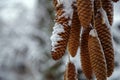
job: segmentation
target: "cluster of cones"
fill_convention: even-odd
[[[113,2],[117,2],[119,0],[78,0],[76,1],[74,0],[71,6],[73,10],[72,18],[64,16],[63,14],[65,13],[64,8],[65,5],[63,3],[61,4],[58,3],[63,0],[54,0],[54,4],[56,12],[56,19],[55,21],[63,26],[64,32],[62,32],[58,34],[62,39],[56,41],[57,44],[51,47],[56,49],[53,50],[55,51],[51,51],[52,57],[54,60],[58,60],[62,58],[62,57],[65,53],[66,48],[68,48],[69,54],[70,56],[75,57],[79,46],[80,46],[80,52],[81,64],[83,72],[88,80],[90,80],[93,78],[93,74],[94,74],[97,80],[107,80],[107,77],[109,77],[112,75],[114,68],[114,52],[113,48],[111,32],[110,31],[110,27],[112,26],[113,20]],[[65,73],[64,80],[77,80],[77,75],[74,63],[70,62],[68,62],[67,67]],[[71,21],[71,26],[69,23],[70,19]]]

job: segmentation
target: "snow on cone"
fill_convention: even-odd
[[[103,8],[106,12],[108,19],[108,20],[111,26],[113,22],[113,2],[110,0],[101,0],[102,2],[102,6]]]
[[[89,26],[91,22],[92,18],[92,1],[90,0],[77,0],[77,6],[78,14],[81,25],[82,26],[85,28]]]
[[[70,8],[71,13],[67,13],[66,11],[66,7],[63,7],[65,3],[63,5],[64,0],[63,2],[59,2],[59,0],[54,0],[54,3],[56,11],[56,18],[55,22],[56,22],[53,28],[52,37],[51,35],[52,47],[52,52],[51,50],[52,58],[55,60],[57,60],[61,58],[65,53],[66,48],[69,37],[70,31],[70,25],[71,27],[70,21],[71,23],[72,8]],[[72,5],[67,5],[70,7],[72,7]]]
[[[84,28],[81,36],[81,41],[80,48],[81,46],[80,51],[81,49],[80,53],[81,59],[81,64],[83,72],[88,80],[91,80],[92,78],[92,70],[91,66],[89,53],[88,50],[88,43],[89,33],[91,29],[90,28],[86,28],[85,30]]]
[[[75,65],[71,62],[69,62],[66,67],[65,73],[64,76],[64,80],[77,80],[77,75]]]
[[[111,76],[112,72],[113,74],[114,66],[114,53],[112,41],[110,30],[105,24],[102,24],[102,19],[101,15],[98,14],[95,18],[95,27],[97,31],[98,35],[99,38],[102,45],[105,57],[107,66],[107,75],[108,77]]]
[[[89,38],[88,45],[90,57],[91,65],[94,73],[97,79],[98,80],[107,80],[107,72],[106,65],[103,53],[101,49],[99,41],[97,37],[93,36],[90,35]]]
[[[76,55],[79,45],[80,41],[79,43],[80,35],[80,28],[81,30],[80,22],[78,18],[77,11],[76,9],[78,8],[74,7],[74,11],[73,15],[72,24],[70,32],[70,35],[68,45],[68,49],[72,57],[74,57]]]

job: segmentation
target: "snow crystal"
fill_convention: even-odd
[[[98,36],[97,35],[97,34],[95,30],[96,29],[92,29],[89,34],[94,37]]]
[[[111,26],[108,19],[107,15],[105,10],[101,7],[99,10],[103,17],[104,22],[107,26],[109,29]]]
[[[55,51],[55,45],[57,45],[57,41],[62,40],[61,36],[59,35],[58,34],[62,32],[64,32],[63,26],[61,24],[55,23],[55,26],[54,24],[52,35],[50,39],[51,39],[52,43],[52,51]]]

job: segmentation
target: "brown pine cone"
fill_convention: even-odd
[[[102,52],[98,38],[90,35],[89,38],[88,45],[90,57],[91,65],[94,73],[97,79],[98,80],[107,80],[107,72],[106,65],[103,53]]]
[[[76,55],[79,45],[80,41],[79,43],[80,35],[80,28],[81,30],[80,22],[78,18],[77,12],[77,8],[74,7],[74,11],[73,15],[72,24],[70,32],[70,35],[68,45],[68,49],[72,57],[74,57]]]
[[[104,10],[105,10],[108,17],[108,20],[110,24],[111,26],[113,22],[113,4],[111,0],[101,0],[102,2],[102,6]]]
[[[90,24],[92,19],[92,4],[91,0],[77,0],[77,6],[78,14],[81,25],[81,26],[85,27],[83,28],[89,27]]]
[[[89,53],[88,50],[88,43],[89,33],[91,29],[90,28],[86,28],[85,30],[84,28],[81,36],[81,41],[80,48],[81,46],[80,51],[81,49],[80,53],[81,59],[81,64],[83,72],[88,80],[91,80],[92,78],[92,70],[91,66]]]
[[[52,58],[55,60],[57,60],[61,58],[65,53],[66,47],[67,47],[67,43],[69,38],[70,31],[69,20],[70,22],[70,17],[67,18],[64,16],[63,15],[65,12],[62,6],[62,4],[59,5],[56,0],[55,2],[54,0],[54,3],[56,11],[56,22],[54,27],[52,28],[54,28],[53,33],[52,37],[51,35],[52,45],[52,52],[51,50]]]
[[[77,75],[75,65],[71,62],[70,61],[67,65],[64,77],[64,80],[77,80]]]
[[[102,45],[105,57],[107,66],[107,75],[108,77],[111,76],[112,72],[113,74],[114,64],[114,53],[112,41],[110,30],[105,24],[102,24],[102,18],[100,12],[95,18],[95,27],[97,31],[98,35],[99,38]]]

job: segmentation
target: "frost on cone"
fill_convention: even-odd
[[[91,65],[94,73],[97,79],[98,80],[107,80],[107,73],[105,61],[104,56],[101,50],[100,44],[98,38],[90,35],[89,38],[88,44],[90,57]]]
[[[72,22],[72,26],[71,27],[69,40],[68,45],[68,49],[72,57],[74,57],[76,55],[78,48],[80,41],[79,43],[80,35],[80,28],[81,28],[79,19],[78,18],[76,7],[74,7],[73,17]]]
[[[70,17],[67,18],[64,16],[63,15],[65,12],[63,8],[63,5],[62,4],[58,4],[56,0],[54,0],[54,3],[56,11],[56,20],[55,20],[58,25],[56,25],[53,27],[54,29],[53,33],[51,37],[53,39],[51,39],[53,44],[52,45],[52,52],[51,50],[52,57],[54,60],[58,60],[59,59],[64,55],[66,48],[69,36],[70,32],[70,26],[68,25]],[[60,24],[60,29],[64,29],[60,32],[58,29],[57,31],[57,28]],[[54,37],[56,38],[58,39],[54,39]]]
[[[87,27],[88,27],[91,22],[92,18],[92,4],[91,0],[77,0],[77,6],[78,14],[81,25],[82,26],[86,28]]]
[[[70,61],[67,65],[64,76],[64,80],[77,80],[77,75],[75,65],[71,62]]]
[[[82,34],[81,39],[81,43],[80,48],[81,46],[80,51],[81,49],[80,53],[81,59],[81,64],[83,72],[88,80],[91,80],[92,78],[92,70],[91,66],[89,53],[88,50],[88,40],[89,36],[90,28],[86,28],[85,30],[84,28]]]
[[[113,46],[112,42],[111,35],[109,27],[108,27],[104,24],[102,24],[102,18],[99,12],[98,14],[95,18],[95,27],[97,31],[99,39],[100,39],[103,49],[106,61],[107,67],[107,75],[108,77],[111,76],[112,73],[114,69],[114,53]]]
[[[113,21],[113,4],[111,0],[101,0],[102,2],[102,6],[105,11],[106,11],[107,15],[110,25],[112,25]]]

